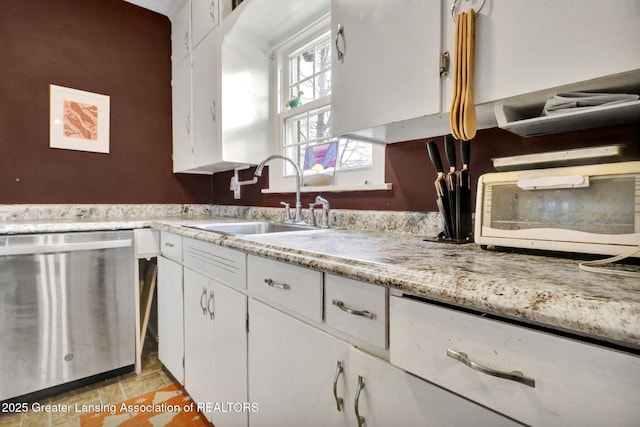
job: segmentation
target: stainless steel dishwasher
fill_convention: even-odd
[[[132,230],[0,236],[0,402],[116,370],[132,370],[135,363],[135,321],[134,317],[135,265]]]

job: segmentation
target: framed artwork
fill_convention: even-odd
[[[50,148],[66,149],[102,153],[109,153],[110,100],[109,96],[54,85],[50,83]]]

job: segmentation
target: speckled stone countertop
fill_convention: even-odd
[[[200,205],[98,205],[94,206],[58,205],[0,205],[0,234],[81,231],[152,227],[270,258],[391,288],[419,296],[623,344],[638,349],[640,345],[640,281],[636,278],[602,275],[578,270],[577,261],[559,258],[483,251],[476,245],[452,245],[422,240],[437,234],[440,224],[438,214],[342,211],[331,211],[331,223],[343,229],[268,234],[249,236],[229,236],[188,228],[183,225],[206,222],[249,220],[280,220],[281,209]]]
[[[485,251],[473,244],[455,245],[424,241],[425,235],[405,233],[367,232],[348,230],[326,230],[239,236],[229,236],[183,227],[186,222],[158,221],[151,224],[154,228],[244,251],[261,256],[400,290],[415,295],[593,337],[640,348],[640,284],[637,278],[596,274],[579,270],[577,261],[559,258]]]

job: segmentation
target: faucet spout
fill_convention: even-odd
[[[301,191],[300,190],[301,186],[302,172],[299,167],[297,163],[290,158],[279,154],[275,154],[269,156],[260,163],[257,167],[254,173],[255,177],[261,177],[265,165],[272,160],[276,159],[280,159],[288,162],[294,167],[296,174],[296,195],[295,216],[294,223],[304,223],[302,216]]]

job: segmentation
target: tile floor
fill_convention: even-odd
[[[133,373],[127,374],[44,399],[39,403],[46,404],[75,405],[74,403],[92,405],[105,404],[115,404],[165,386],[175,382],[164,370],[157,357],[157,345],[153,339],[146,339],[143,350],[142,359],[142,371],[140,375]],[[0,414],[0,427],[46,427],[61,426],[80,427],[79,414],[73,413],[54,413],[29,411],[25,413],[11,414]]]

